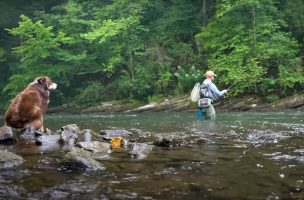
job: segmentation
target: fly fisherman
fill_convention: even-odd
[[[213,102],[218,100],[221,97],[228,91],[227,89],[220,91],[218,89],[214,83],[211,81],[213,81],[215,76],[216,76],[213,71],[208,71],[204,74],[206,78],[201,85],[200,90],[200,97],[198,101],[198,115],[199,119],[203,119],[203,114],[205,119],[215,119],[215,110],[213,105],[212,104]]]

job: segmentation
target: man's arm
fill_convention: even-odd
[[[228,90],[225,90],[219,91],[215,84],[211,83],[210,84],[210,89],[214,95],[217,95],[215,96],[220,97],[224,95],[227,91]]]

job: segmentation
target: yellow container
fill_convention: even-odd
[[[114,148],[121,148],[122,146],[122,138],[120,137],[112,137],[111,140],[111,147]]]

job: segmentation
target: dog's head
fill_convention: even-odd
[[[49,78],[45,76],[41,76],[43,77],[39,77],[35,79],[34,83],[36,83],[42,86],[47,90],[55,90],[57,88],[57,84],[52,82],[53,81]]]

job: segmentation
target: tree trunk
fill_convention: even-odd
[[[128,64],[129,71],[131,75],[132,80],[136,79],[135,78],[135,75],[133,63],[133,58],[131,50],[129,53],[129,66]]]
[[[208,18],[206,10],[206,0],[203,0],[202,15],[203,13],[203,25],[204,27],[207,26],[208,20]]]

